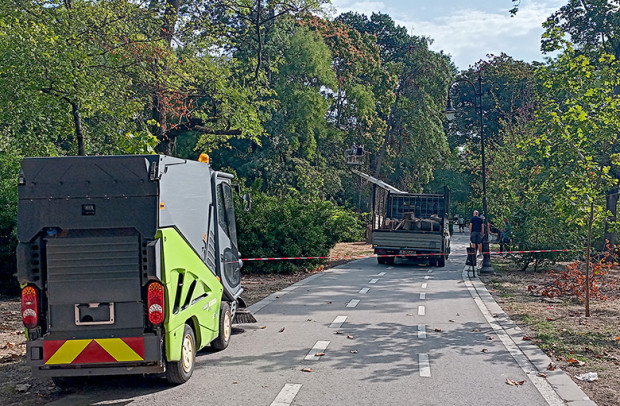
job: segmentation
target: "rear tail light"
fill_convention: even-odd
[[[35,328],[38,324],[39,320],[39,316],[38,295],[37,290],[31,286],[27,286],[22,289],[21,300],[22,318],[24,326],[29,329]]]
[[[149,322],[155,325],[161,324],[164,319],[164,289],[162,284],[157,282],[152,282],[148,287],[148,299],[147,303],[148,307],[148,314]]]

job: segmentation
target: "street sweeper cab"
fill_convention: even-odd
[[[232,175],[212,170],[205,155],[199,162],[158,155],[114,156],[26,158],[22,163],[18,187],[18,278],[22,288],[22,315],[27,335],[27,360],[35,375],[57,378],[96,375],[163,373],[171,383],[183,383],[192,376],[196,352],[208,345],[220,351],[229,345],[233,321],[254,321],[241,298],[240,257],[237,244]]]

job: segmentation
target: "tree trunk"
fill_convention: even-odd
[[[169,137],[166,119],[166,112],[163,106],[162,100],[163,94],[156,91],[152,97],[152,114],[153,118],[159,125],[155,127],[153,132],[156,137],[160,140],[160,144],[157,146],[157,150],[169,156],[172,151],[171,141]],[[160,36],[169,47],[175,34],[175,30],[180,4],[180,0],[166,0],[166,7],[160,32]]]
[[[390,140],[393,127],[394,115],[397,108],[400,97],[400,88],[396,94],[395,101],[388,117],[387,126],[383,143],[377,158],[375,172],[375,178],[379,179],[381,171],[382,162],[385,157],[388,144]]]
[[[160,33],[160,37],[165,40],[166,44],[170,46],[175,33],[175,29],[180,5],[180,0],[166,0],[166,7],[164,15],[164,20],[161,29]]]
[[[585,287],[585,316],[590,318],[590,270],[591,252],[592,234],[592,230],[594,218],[594,200],[592,199],[590,207],[588,222],[587,250],[586,256]]]
[[[77,138],[78,156],[86,156],[85,147],[84,136],[82,124],[81,115],[79,109],[79,104],[76,102],[70,102],[72,108],[72,112],[75,130],[76,140]]]
[[[258,81],[261,67],[262,63],[262,43],[261,26],[262,4],[262,0],[257,0],[256,19],[256,24],[255,28],[257,43],[257,61],[255,71],[255,80]]]

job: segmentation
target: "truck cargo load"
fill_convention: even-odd
[[[380,180],[366,174],[354,170],[352,171],[373,184],[372,203],[372,221],[371,240],[374,251],[380,264],[393,264],[396,257],[421,259],[428,260],[431,266],[444,267],[450,252],[449,211],[450,205],[450,190],[446,187],[443,193],[434,194],[412,193],[405,192]]]

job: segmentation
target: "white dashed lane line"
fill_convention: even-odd
[[[342,315],[338,315],[329,326],[331,328],[340,328],[347,318],[347,316]]]
[[[381,272],[375,276],[380,276],[378,277],[383,276],[387,273],[385,272]]]
[[[423,283],[421,286],[422,289],[426,289],[428,284],[427,283]]]
[[[431,270],[428,270],[428,273],[432,273],[433,272],[432,268]]]
[[[425,315],[425,306],[421,306],[423,305],[419,306],[418,307],[418,315],[422,316]]]
[[[369,282],[369,284],[375,284],[377,283],[379,279],[378,279],[374,278],[376,279],[371,279]]]
[[[388,270],[390,270],[394,268],[391,266],[386,268]]]
[[[289,406],[293,401],[296,395],[299,391],[303,384],[285,384],[284,386],[275,399],[271,404],[271,406]]]
[[[418,338],[426,338],[426,325],[418,325]]]
[[[425,300],[426,298],[426,294],[425,292],[421,292],[419,295],[420,300]]]
[[[423,278],[426,280],[430,279],[430,275],[429,277],[428,275]]]
[[[357,293],[364,294],[368,293],[369,289],[370,288],[363,288]]]
[[[360,301],[359,299],[353,299],[345,306],[348,308],[353,308],[357,306]]]
[[[429,358],[428,354],[424,353],[420,353],[422,354],[419,354],[419,371],[420,377],[431,377],[431,374]]]
[[[330,342],[331,341],[317,341],[317,342],[314,346],[308,353],[304,359],[307,360],[317,360],[321,358],[321,356],[316,356],[317,353],[322,353],[328,346]]]

